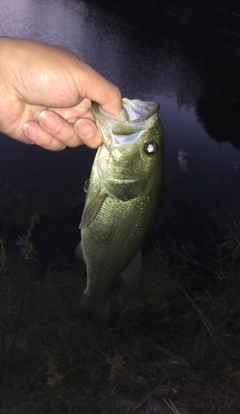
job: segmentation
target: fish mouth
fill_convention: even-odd
[[[109,149],[109,145],[118,146],[133,144],[137,142],[144,134],[148,130],[153,127],[158,118],[159,104],[154,102],[142,101],[135,99],[131,100],[123,97],[122,102],[122,107],[117,116],[108,113],[101,108],[101,106],[94,102],[92,102],[92,107],[95,119],[98,125],[102,126],[102,135],[104,143]],[[111,137],[110,142],[106,143],[106,137],[104,131],[108,130]]]
[[[159,104],[154,102],[142,101],[136,99],[132,100],[125,98],[123,98],[122,103],[123,109],[126,113],[126,117],[128,117],[128,122],[134,123],[138,123],[146,120],[151,117],[154,113],[158,113],[159,109]]]
[[[155,102],[142,101],[135,99],[131,100],[127,98],[122,98],[122,108],[117,116],[115,116],[103,110],[102,107],[95,102],[92,102],[92,108],[95,115],[100,115],[100,114],[104,117],[110,119],[108,120],[113,120],[118,123],[122,123],[130,125],[140,123],[147,120],[153,115],[159,111],[159,104]]]

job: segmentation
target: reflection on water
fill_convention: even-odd
[[[2,0],[1,6],[0,34],[34,39],[67,47],[119,86],[125,97],[157,101],[161,104],[161,116],[165,129],[165,162],[166,170],[171,169],[178,171],[177,158],[178,151],[183,148],[209,179],[218,187],[222,181],[223,176],[227,182],[231,179],[232,166],[239,160],[239,146],[240,67],[239,38],[212,30],[202,24],[203,15],[197,21],[195,11],[170,9],[160,11],[156,8],[154,16],[138,7],[134,15],[124,1],[122,10],[120,3],[94,2],[54,0]],[[38,148],[27,147],[7,139],[1,139],[0,145],[1,151],[0,157],[1,175],[6,178],[15,174],[24,179],[36,180],[45,185],[54,185],[61,180],[67,184],[58,191],[66,191],[66,187],[75,193],[89,173],[94,152],[86,149],[67,150],[60,154],[53,154]],[[85,153],[90,154],[87,162]]]
[[[200,121],[202,122],[205,129],[209,136],[219,142],[230,141],[236,148],[240,149],[240,100],[230,95],[219,95],[221,94],[207,97],[203,97],[198,100],[196,106],[196,112]]]

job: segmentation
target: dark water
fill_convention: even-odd
[[[217,200],[235,202],[239,196],[239,189],[233,175],[239,174],[240,163],[240,35],[235,29],[240,23],[240,15],[214,14],[210,9],[194,11],[189,8],[181,8],[172,4],[160,9],[153,0],[145,11],[131,3],[131,9],[127,2],[86,1],[62,0],[2,0],[0,15],[0,35],[23,37],[67,47],[122,89],[123,96],[159,102],[161,107],[160,114],[165,130],[165,172],[168,182],[170,176],[179,184],[179,210],[185,219],[189,219],[189,205],[194,205],[194,209],[199,211],[210,208],[212,204],[218,204]],[[1,136],[0,145],[0,176],[6,183],[11,177],[20,182],[29,182],[46,189],[49,197],[63,198],[70,194],[78,194],[90,172],[94,151],[86,148],[68,149],[58,153],[52,153],[37,147],[20,144],[6,137]],[[182,149],[187,153],[194,167],[189,169],[188,173],[180,171],[178,160],[178,152]],[[217,193],[217,198],[207,185],[208,183]]]

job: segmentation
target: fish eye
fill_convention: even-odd
[[[152,141],[145,143],[144,149],[145,153],[150,156],[155,155],[158,149],[158,147],[156,143],[157,142]]]

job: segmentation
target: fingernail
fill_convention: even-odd
[[[74,126],[77,132],[80,137],[87,138],[91,138],[94,134],[93,128],[92,127],[88,122],[79,120],[79,121],[76,122]]]
[[[55,132],[54,133],[59,131],[61,127],[61,124],[58,118],[52,113],[46,110],[42,112],[41,112],[38,119],[40,124],[51,132]]]
[[[39,127],[37,125],[33,124],[30,122],[23,124],[23,131],[24,133],[30,140],[33,139],[37,138],[39,134]]]

